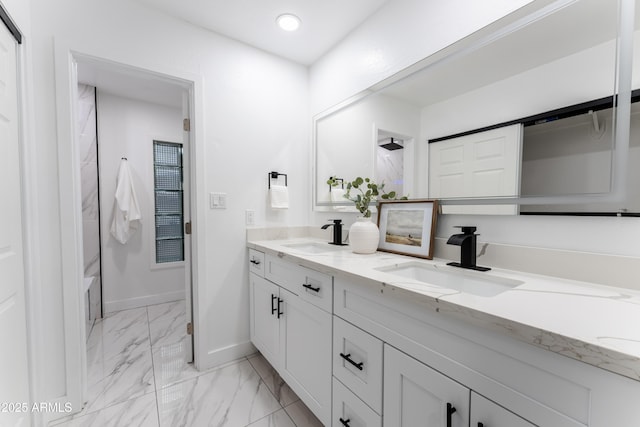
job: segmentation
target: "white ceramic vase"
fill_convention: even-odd
[[[349,243],[354,253],[363,254],[371,254],[377,251],[379,240],[379,230],[376,224],[372,222],[371,218],[358,217],[355,223],[352,224],[349,231]]]

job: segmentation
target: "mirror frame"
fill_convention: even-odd
[[[614,105],[614,139],[612,184],[610,192],[604,193],[547,196],[503,197],[440,199],[440,205],[482,205],[517,204],[522,205],[602,203],[624,202],[626,197],[627,160],[629,147],[632,83],[633,41],[635,22],[635,0],[618,0],[618,22],[616,50]],[[353,96],[314,116],[312,122],[312,198],[314,211],[327,211],[339,206],[354,206],[351,202],[340,203],[319,201],[317,172],[318,144],[318,122],[341,110],[380,92],[384,89],[403,79],[421,71],[453,60],[479,49],[579,0],[555,0],[538,7],[530,13],[526,6],[503,18],[406,68]]]

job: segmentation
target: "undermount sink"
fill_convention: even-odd
[[[345,248],[342,246],[332,245],[328,243],[312,242],[303,242],[301,243],[284,244],[285,247],[299,251],[313,254],[317,254],[329,252],[339,250]]]
[[[376,270],[422,282],[427,284],[432,285],[482,297],[492,297],[523,284],[525,282],[501,277],[492,276],[480,277],[485,273],[470,271],[456,271],[455,267],[432,265],[415,262],[406,263],[383,267],[376,268]]]

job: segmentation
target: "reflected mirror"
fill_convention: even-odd
[[[443,212],[509,214],[526,213],[640,210],[637,200],[629,203],[613,190],[623,188],[628,179],[625,164],[628,146],[631,50],[619,47],[618,17],[625,15],[615,6],[619,3],[599,0],[535,2],[422,61],[414,67],[378,84],[356,99],[314,119],[315,165],[314,195],[317,208],[339,209],[349,205],[325,183],[332,176],[349,181],[358,176],[372,176],[390,186],[399,184],[400,192],[412,198],[437,198],[443,200]],[[635,158],[638,143],[631,143],[631,160]],[[621,7],[633,7],[634,0],[624,0]],[[616,91],[620,94],[616,108],[612,108]],[[602,200],[615,193],[606,205]]]

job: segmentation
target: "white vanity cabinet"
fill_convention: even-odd
[[[384,366],[384,413],[383,420],[385,426],[410,427],[428,426],[433,427],[467,427],[469,422],[470,389],[456,382],[392,347],[385,344],[384,357],[385,361]]]
[[[421,427],[425,425],[432,427],[456,427],[460,426],[481,427],[536,427],[529,422],[418,361],[390,346],[385,345],[385,360],[384,379],[385,385],[384,426],[413,427]]]
[[[345,279],[338,276],[334,281],[334,324],[345,321],[384,343],[383,371],[382,420],[385,427],[414,426],[447,427],[448,405],[451,413],[451,426],[490,427],[640,427],[640,388],[636,381],[519,341],[476,325],[449,312],[445,304],[398,290],[392,286],[361,279]],[[344,383],[362,401],[368,398],[368,391],[361,393],[357,388]],[[334,354],[334,377],[336,371]]]
[[[331,413],[331,379],[332,313],[322,308],[328,299],[331,308],[332,296],[332,277],[267,255],[265,259],[265,278],[250,272],[250,339],[292,389],[315,415],[326,425],[330,425]]]

